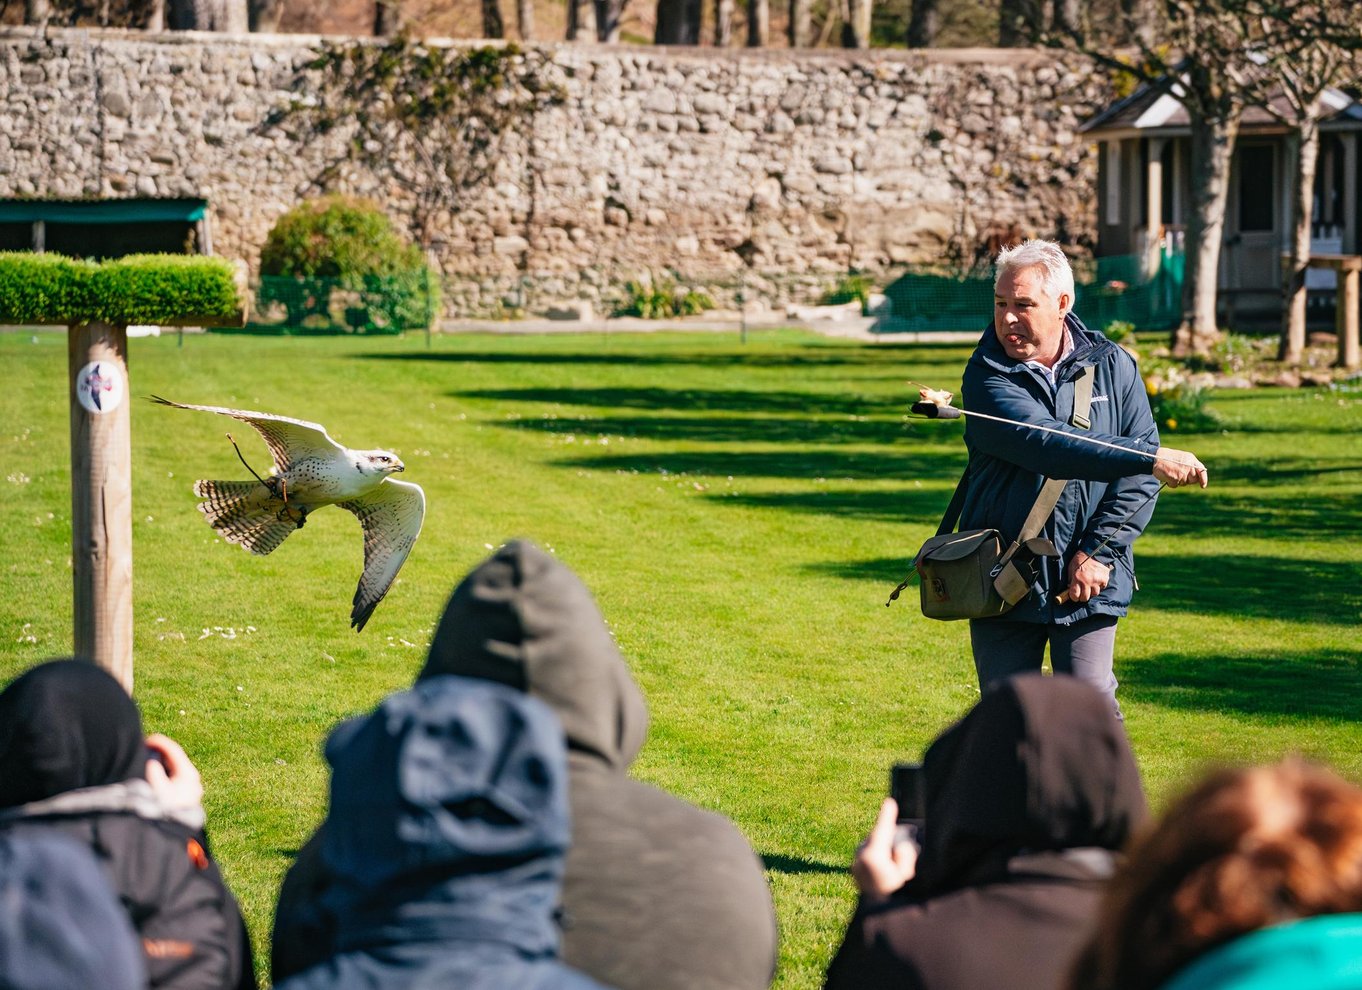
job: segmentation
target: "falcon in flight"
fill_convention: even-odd
[[[248,424],[261,435],[273,458],[273,467],[266,477],[250,481],[196,480],[193,493],[204,500],[198,506],[210,525],[227,541],[261,556],[273,551],[319,507],[335,504],[357,515],[363,530],[365,564],[352,602],[351,625],[359,632],[389,589],[420,532],[425,512],[425,497],[421,486],[389,477],[405,469],[401,460],[388,450],[351,450],[335,442],[320,424],[271,414],[213,406],[181,404],[153,395],[151,400],[175,408],[218,413]]]

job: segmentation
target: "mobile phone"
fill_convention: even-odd
[[[921,764],[909,763],[898,763],[891,768],[890,783],[890,795],[896,802],[898,809],[897,816],[896,841],[910,841],[921,846],[926,813],[926,794],[924,770]]]

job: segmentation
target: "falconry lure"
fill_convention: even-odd
[[[425,511],[425,498],[421,486],[389,477],[405,468],[400,458],[386,450],[352,450],[337,444],[320,424],[271,414],[213,406],[182,404],[151,395],[153,401],[176,408],[218,413],[251,425],[263,438],[275,463],[266,477],[250,481],[197,480],[192,491],[203,500],[197,507],[222,538],[260,556],[272,552],[319,507],[335,504],[357,515],[363,530],[365,564],[352,602],[351,625],[359,632],[389,589],[420,532]]]

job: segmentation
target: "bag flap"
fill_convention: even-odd
[[[998,531],[993,529],[980,529],[934,537],[923,544],[917,560],[950,561],[961,559],[975,553],[986,543],[991,541],[1000,548],[1001,540]]]

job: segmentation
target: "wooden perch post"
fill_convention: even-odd
[[[123,271],[118,260],[99,265],[42,255],[0,254],[0,280],[76,289],[56,297],[70,300],[61,312],[45,312],[42,293],[13,302],[15,312],[0,312],[0,322],[67,325],[71,449],[73,600],[73,654],[105,668],[131,693],[133,684],[132,515],[132,474],[127,326],[131,323],[188,326],[244,325],[246,315],[245,266],[230,269],[219,259],[192,259],[167,255],[162,266],[149,256],[128,259]],[[214,298],[202,313],[156,308],[156,279],[172,280],[181,298]],[[81,296],[86,286],[116,294],[113,300]]]

